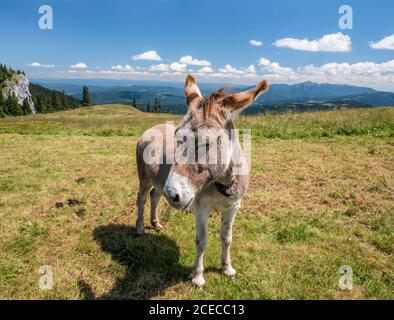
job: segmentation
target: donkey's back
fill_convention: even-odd
[[[136,149],[136,159],[139,182],[139,190],[137,199],[138,213],[136,228],[137,234],[144,234],[144,228],[143,213],[148,194],[150,192],[151,204],[151,213],[150,222],[157,231],[162,229],[157,212],[157,206],[162,194],[164,186],[170,170],[170,165],[166,164],[165,157],[167,147],[166,142],[169,138],[174,140],[175,134],[175,127],[170,124],[159,124],[145,131],[143,135],[139,138]],[[146,161],[145,157],[151,158],[153,152],[155,159],[161,159],[164,161]]]

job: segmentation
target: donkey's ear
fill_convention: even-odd
[[[187,104],[189,107],[193,104],[197,102],[202,96],[200,91],[197,85],[196,81],[192,75],[188,74],[186,78],[185,85],[185,94],[187,102]]]
[[[247,91],[242,92],[228,95],[223,101],[223,106],[231,112],[236,111],[247,107],[255,101],[258,97],[260,95],[268,90],[269,86],[267,81],[263,80],[255,87]]]

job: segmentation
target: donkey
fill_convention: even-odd
[[[243,153],[238,139],[234,133],[234,117],[253,102],[269,88],[266,80],[262,81],[255,87],[247,91],[236,93],[226,92],[223,88],[206,97],[202,96],[193,76],[187,75],[184,92],[186,97],[188,110],[181,123],[176,129],[172,124],[159,125],[147,130],[138,141],[136,149],[136,157],[139,180],[139,189],[137,201],[138,213],[136,224],[136,233],[140,235],[144,234],[144,205],[150,192],[150,221],[155,230],[161,230],[157,209],[158,202],[163,194],[171,206],[179,210],[185,210],[190,206],[194,207],[196,227],[196,247],[197,255],[194,267],[192,282],[200,288],[205,285],[203,259],[204,251],[207,245],[208,225],[209,212],[214,209],[221,213],[222,224],[220,233],[221,245],[221,264],[226,276],[235,276],[236,272],[231,264],[230,247],[232,240],[232,230],[233,222],[249,183],[248,165]],[[184,155],[184,147],[185,137],[190,141],[194,142],[188,151],[193,155],[186,155],[188,160],[197,160],[195,152],[204,154],[198,157],[198,161],[180,161],[176,155]],[[154,157],[157,161],[150,161],[148,157]],[[207,159],[207,154],[210,161],[199,161]]]

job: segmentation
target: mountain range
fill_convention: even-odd
[[[268,111],[280,111],[290,109],[297,111],[331,109],[341,107],[369,107],[385,105],[394,105],[394,93],[378,91],[370,88],[348,85],[304,82],[297,84],[272,84],[268,92],[260,97],[252,107],[247,109],[247,113],[256,113]],[[92,101],[97,104],[112,103],[120,103],[131,104],[134,98],[138,105],[143,110],[149,101],[151,105],[156,97],[160,97],[160,102],[162,109],[172,113],[185,113],[185,101],[183,93],[183,85],[179,83],[139,82],[114,80],[33,80],[31,81],[54,90],[64,91],[78,99],[81,99],[82,85],[88,85],[92,96]],[[218,88],[218,84],[200,84],[201,91],[205,95]],[[251,86],[229,86],[228,91],[240,91],[247,90]]]

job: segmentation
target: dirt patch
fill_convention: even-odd
[[[64,206],[63,202],[56,202],[55,204],[55,208],[59,209],[64,207]]]
[[[83,204],[83,201],[73,198],[69,198],[71,199],[67,199],[67,202],[68,206],[78,206]]]
[[[78,217],[83,218],[85,216],[86,210],[85,208],[77,208],[79,209],[75,210],[75,213]]]

